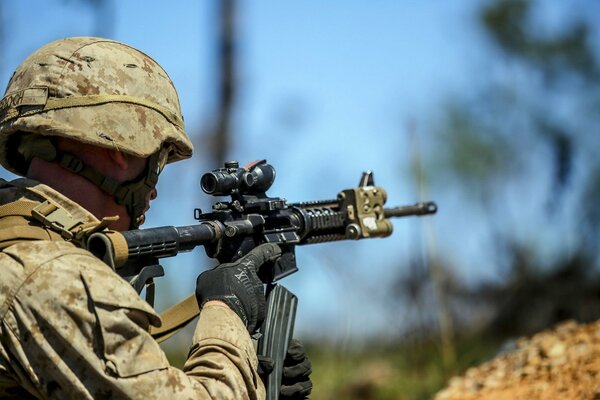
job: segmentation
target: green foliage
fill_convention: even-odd
[[[598,242],[600,239],[600,230],[596,228],[600,227],[600,209],[599,205],[600,193],[600,165],[596,165],[589,173],[589,178],[586,183],[586,186],[582,196],[582,202],[581,223],[584,228],[584,232],[587,232],[585,239],[584,245],[592,248],[588,250],[593,254],[597,250]]]
[[[464,184],[469,185],[471,189],[478,188],[485,192],[490,189],[489,185],[497,184],[499,179],[504,177],[513,170],[516,160],[511,156],[512,150],[505,138],[497,134],[497,129],[487,124],[471,109],[465,105],[456,102],[448,104],[439,135],[444,143],[438,167],[439,172],[448,171],[460,178]]]
[[[493,46],[503,54],[490,64],[496,73],[446,102],[441,120],[432,135],[441,142],[431,164],[436,169],[428,175],[441,177],[443,184],[450,178],[453,190],[463,192],[467,200],[486,209],[484,219],[491,232],[500,233],[511,240],[509,232],[516,228],[507,224],[517,221],[522,226],[547,224],[547,228],[558,236],[567,234],[554,217],[562,214],[564,226],[570,227],[568,219],[574,217],[590,222],[573,234],[575,242],[563,251],[586,247],[579,244],[600,228],[600,219],[586,218],[594,215],[593,208],[600,198],[594,188],[593,175],[582,171],[600,170],[598,159],[592,150],[598,143],[598,115],[596,105],[600,96],[600,76],[596,52],[591,43],[593,25],[583,17],[572,14],[558,27],[545,29],[537,16],[543,15],[542,2],[531,0],[497,0],[485,5],[480,14],[480,21]],[[507,209],[506,204],[526,193],[539,204],[529,208]],[[575,208],[572,200],[561,201],[568,197],[578,199]],[[524,242],[536,243],[529,238],[518,238]],[[534,186],[538,193],[530,191]]]
[[[474,335],[461,338],[456,343],[458,357],[453,365],[449,368],[444,367],[439,341],[431,340],[387,343],[383,344],[375,340],[356,347],[342,346],[333,343],[317,341],[308,341],[304,344],[313,366],[312,380],[315,387],[310,400],[329,400],[334,399],[357,400],[422,400],[431,399],[434,393],[443,388],[451,377],[463,373],[467,368],[477,365],[493,356],[502,342],[496,337]],[[187,353],[187,346],[179,345],[163,347],[171,364],[179,369],[183,366]]]
[[[589,29],[583,22],[579,22],[565,33],[548,38],[537,35],[528,18],[533,10],[535,2],[530,0],[503,0],[497,2],[484,10],[482,16],[483,23],[491,37],[507,53],[531,63],[533,67],[540,69],[550,74],[558,73],[567,70],[578,73],[589,78],[598,77],[598,68],[589,45]]]
[[[447,296],[454,315],[469,315],[469,305],[488,305],[487,321],[491,332],[519,335],[540,330],[559,321],[572,318],[584,321],[598,319],[599,281],[595,275],[598,271],[600,216],[597,205],[600,200],[600,160],[597,155],[599,131],[598,102],[600,95],[599,53],[591,44],[592,31],[598,28],[583,14],[569,13],[558,27],[544,26],[542,6],[549,4],[533,0],[496,0],[485,4],[480,14],[480,21],[497,57],[485,64],[492,72],[444,103],[442,117],[432,132],[435,150],[427,165],[436,168],[427,174],[437,180],[432,183],[461,196],[461,212],[483,211],[479,216],[485,232],[478,231],[480,246],[489,249],[484,269],[495,269],[493,285],[452,282]],[[457,224],[456,235],[467,238],[472,233]],[[471,321],[456,325],[461,329],[483,321]]]
[[[307,350],[313,364],[313,376],[314,389],[311,400],[343,399],[352,400],[420,400],[431,399],[436,392],[445,386],[449,378],[491,357],[498,349],[498,340],[482,337],[466,337],[457,342],[458,357],[455,364],[448,369],[444,368],[439,343],[427,340],[421,342],[381,344],[373,342],[359,349],[350,350],[338,348],[334,345],[321,343],[307,343]]]

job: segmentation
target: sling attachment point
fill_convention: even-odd
[[[46,201],[32,209],[32,217],[39,222],[48,227],[60,233],[65,240],[72,240],[75,234],[71,231],[77,226],[82,224],[82,222],[73,218],[66,210],[53,204],[48,201]]]
[[[103,217],[101,221],[84,222],[74,218],[64,209],[46,200],[42,203],[32,209],[31,214],[33,218],[47,227],[59,233],[64,240],[85,244],[87,237],[97,231],[102,230],[112,223],[118,220],[118,216]]]

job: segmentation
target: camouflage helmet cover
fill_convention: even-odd
[[[101,147],[114,148],[134,156],[147,157],[156,152],[166,143],[172,144],[168,162],[191,157],[192,145],[185,132],[177,93],[167,73],[149,56],[127,45],[112,40],[89,37],[75,37],[58,40],[42,47],[27,58],[17,69],[10,80],[4,97],[0,102],[0,164],[13,172],[24,174],[11,160],[10,138],[17,132],[26,132],[49,136],[62,136]]]

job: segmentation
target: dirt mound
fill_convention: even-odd
[[[499,400],[528,399],[569,399],[600,400],[600,321],[589,324],[578,324],[573,321],[568,321],[528,338],[522,338],[516,341],[515,349],[502,354],[490,361],[466,371],[464,376],[451,378],[447,387],[436,395],[435,400],[468,400],[472,399],[485,400],[490,399]]]

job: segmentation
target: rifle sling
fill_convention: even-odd
[[[157,342],[161,342],[169,338],[178,332],[196,317],[198,316],[200,312],[195,295],[191,295],[164,311],[160,316],[163,324],[158,328],[151,326],[150,333]]]

